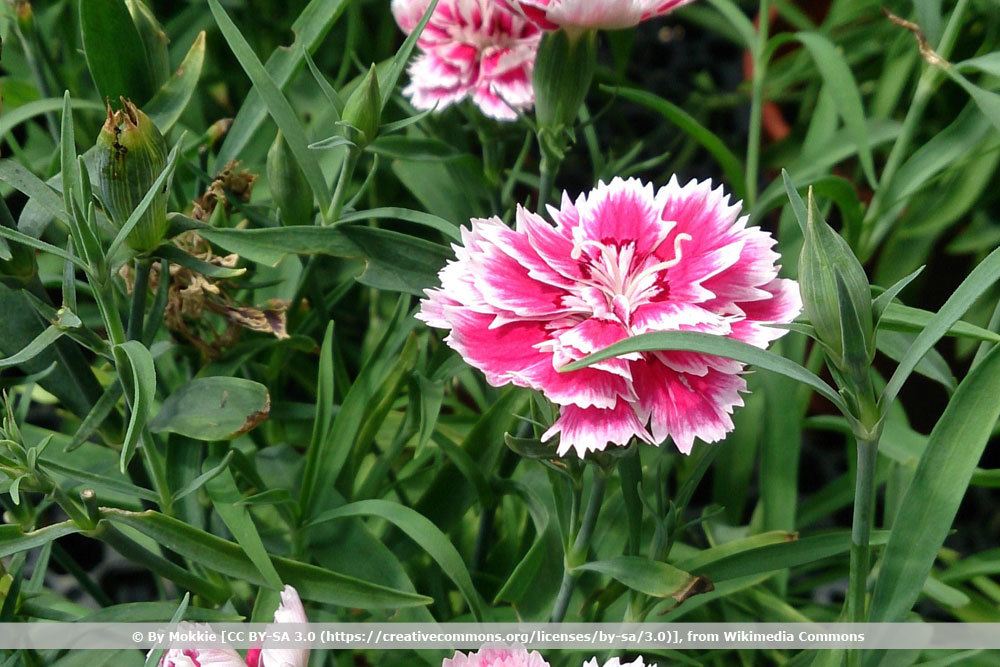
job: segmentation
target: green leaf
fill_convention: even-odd
[[[0,180],[15,189],[27,195],[29,199],[43,209],[49,215],[68,225],[69,219],[62,200],[58,193],[50,186],[41,180],[19,163],[10,159],[2,159],[0,163]]]
[[[933,430],[900,506],[904,508],[895,518],[870,605],[870,622],[892,622],[901,620],[917,600],[939,550],[947,537],[973,474],[1000,414],[1000,348],[995,348],[961,383]]]
[[[383,229],[342,224],[328,227],[304,226],[252,229],[222,229],[208,227],[174,213],[171,219],[177,229],[196,229],[201,236],[213,243],[248,260],[274,267],[287,255],[326,255],[344,258],[355,258],[366,262],[365,271],[357,279],[363,284],[380,289],[423,296],[423,290],[438,284],[437,273],[451,256],[449,250],[443,246],[420,238]]]
[[[1000,130],[1000,94],[985,89],[972,83],[954,67],[945,67],[944,72],[965,90],[982,113],[996,129]]]
[[[190,593],[185,593],[180,603],[170,618],[170,625],[177,625],[184,617],[190,602]],[[145,660],[145,665],[158,665],[161,657],[165,650],[162,645],[155,648],[148,653]]]
[[[670,597],[681,603],[693,595],[711,590],[711,584],[703,578],[696,576],[665,563],[636,556],[621,556],[608,560],[592,562],[578,566],[575,570],[592,571],[607,575],[632,589],[651,596],[661,598]]]
[[[372,219],[378,219],[399,220],[424,226],[440,232],[450,239],[461,243],[461,234],[458,226],[440,217],[425,212],[396,207],[384,207],[363,211],[359,211],[340,216],[339,224],[344,224]]]
[[[5,109],[0,119],[0,136],[5,137],[19,125],[40,115],[62,110],[64,106],[64,98],[54,97],[29,102],[11,109]],[[69,102],[72,109],[88,111],[103,112],[104,106],[94,101],[73,99]]]
[[[11,240],[53,255],[71,263],[78,268],[86,270],[88,266],[75,256],[58,247],[24,234],[18,231],[4,226],[0,226],[0,237]]]
[[[743,197],[742,190],[745,172],[742,162],[726,145],[722,140],[685,111],[676,105],[649,92],[637,89],[621,88],[602,86],[603,90],[645,107],[658,113],[676,126],[709,152],[715,159],[722,171],[726,182],[736,189],[735,194],[738,199]]]
[[[908,333],[920,333],[934,321],[936,314],[932,312],[898,303],[887,304],[880,323],[880,327],[887,330]],[[944,334],[945,336],[968,339],[988,343],[1000,342],[1000,334],[979,326],[971,324],[963,320],[957,320]]]
[[[231,440],[253,429],[268,417],[270,410],[270,398],[266,387],[256,382],[236,377],[206,377],[194,379],[170,394],[164,402],[158,414],[148,425],[153,433],[168,432],[177,433],[197,440],[210,441]]]
[[[736,539],[707,549],[677,562],[676,566],[682,570],[689,571],[698,571],[713,563],[735,556],[745,551],[761,548],[766,546],[782,544],[798,540],[798,534],[794,532],[776,530],[754,535],[746,538]]]
[[[64,536],[81,532],[80,528],[72,521],[66,521],[59,523],[53,524],[37,530],[26,532],[17,524],[8,524],[0,525],[0,557],[7,557],[20,552],[42,546]]]
[[[111,523],[131,527],[167,548],[208,568],[239,580],[260,586],[267,583],[240,546],[211,534],[192,527],[180,521],[152,511],[137,513],[105,508],[102,512],[103,519]],[[424,596],[383,586],[289,559],[275,557],[273,564],[282,581],[295,587],[303,599],[350,608],[371,609],[391,609],[426,605],[433,600]]]
[[[744,12],[731,0],[709,0],[709,2],[725,19],[735,30],[742,41],[744,46],[750,51],[754,51],[758,46],[759,41],[756,29]]]
[[[476,590],[463,560],[449,538],[429,520],[414,510],[399,504],[377,499],[354,502],[320,514],[310,524],[314,525],[341,518],[366,516],[378,518],[392,523],[420,546],[442,569],[447,576],[454,582],[465,599],[477,621],[485,621],[485,611],[480,595]]]
[[[643,334],[629,338],[560,368],[560,372],[568,372],[589,366],[600,361],[636,352],[647,352],[665,350],[689,351],[711,354],[753,365],[788,377],[810,387],[825,397],[844,412],[848,412],[846,406],[838,393],[820,378],[805,368],[789,360],[767,351],[730,338],[697,332],[658,332]]]
[[[290,27],[296,39],[292,45],[276,49],[267,60],[266,69],[269,76],[279,88],[284,88],[301,66],[304,54],[315,50],[349,4],[347,0],[312,0]],[[216,158],[216,169],[230,161],[244,155],[247,146],[257,133],[268,114],[264,99],[255,87],[246,97],[229,130]]]
[[[927,354],[915,367],[915,372],[941,384],[951,393],[957,386],[957,382],[946,361],[937,351],[932,349]],[[890,331],[884,331],[879,333],[876,339],[876,345],[879,351],[897,362],[903,358],[913,341],[913,335]]]
[[[128,341],[113,348],[116,368],[127,396],[131,413],[121,453],[120,469],[124,473],[135,451],[150,414],[156,390],[156,374],[152,356],[149,351],[140,341]],[[130,377],[132,384],[130,391],[127,384]]]
[[[891,377],[878,402],[884,412],[895,399],[906,380],[922,358],[959,320],[964,314],[1000,277],[1000,249],[995,250],[974,269],[954,292],[933,318],[917,336]],[[887,317],[893,305],[886,312]]]
[[[825,534],[820,534],[739,551],[692,569],[716,582],[796,567],[847,553],[850,549],[851,541],[850,531],[838,531]],[[871,544],[875,546],[885,544],[888,538],[888,531],[874,531],[871,538]]]
[[[60,329],[53,325],[48,327],[40,334],[26,347],[17,353],[4,359],[0,359],[0,369],[16,366],[32,360],[63,336],[64,332]]]
[[[217,465],[203,472],[175,492],[173,496],[173,501],[176,502],[199,490],[210,481],[227,469],[234,456],[234,452],[230,449]]]
[[[239,30],[217,0],[208,0],[209,7],[223,35],[240,64],[251,80],[257,92],[263,99],[267,109],[282,133],[291,151],[300,165],[311,188],[319,200],[321,211],[325,210],[326,203],[330,201],[330,189],[315,157],[309,150],[305,130],[300,120],[278,85],[258,58]]]
[[[143,499],[157,503],[160,499],[158,495],[149,490],[130,483],[122,479],[118,479],[79,468],[78,466],[66,465],[50,458],[43,457],[39,463],[42,468],[73,481],[84,483],[98,492],[107,491],[127,497],[131,497]]]
[[[203,30],[198,35],[175,73],[143,108],[144,112],[150,117],[157,126],[161,133],[166,134],[178,121],[190,102],[201,76],[205,58],[206,44],[206,36]]]
[[[858,87],[850,68],[839,49],[822,34],[809,32],[800,32],[796,35],[810,53],[823,79],[830,90],[837,91],[833,98],[839,114],[857,145],[863,170],[871,187],[875,188],[877,183],[863,104]]]
[[[220,279],[229,279],[239,277],[246,273],[246,268],[230,268],[204,261],[193,256],[171,243],[166,243],[154,250],[153,255],[184,267],[208,277]]]
[[[206,484],[206,489],[216,511],[258,571],[268,586],[274,590],[281,590],[283,586],[281,579],[274,567],[267,549],[264,544],[247,508],[239,503],[242,497],[231,472],[225,469]]]
[[[91,75],[102,99],[116,100],[123,96],[142,106],[154,93],[154,81],[142,40],[123,0],[79,0],[79,13],[84,52]]]

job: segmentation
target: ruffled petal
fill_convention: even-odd
[[[542,440],[547,441],[558,434],[560,438],[557,454],[563,455],[572,450],[581,458],[591,451],[603,451],[609,445],[626,446],[633,437],[649,443],[650,437],[631,404],[620,400],[617,405],[610,409],[567,407],[561,408],[559,418],[543,436]]]
[[[734,407],[744,405],[739,393],[746,388],[745,380],[739,375],[710,370],[703,376],[678,373],[654,359],[633,363],[632,369],[634,385],[638,396],[639,411],[644,421],[648,418],[653,442],[660,443],[670,436],[681,453],[690,453],[695,437],[708,444],[722,440],[733,427],[731,416]]]

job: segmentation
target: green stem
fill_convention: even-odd
[[[147,258],[137,258],[135,262],[135,278],[127,331],[127,340],[139,340],[142,336],[145,310],[151,264],[151,260]]]
[[[765,54],[769,30],[769,0],[760,0],[758,18],[759,23],[757,39],[753,50],[753,71],[746,168],[746,196],[748,205],[752,207],[757,200],[761,147],[764,83],[767,65]]]
[[[873,522],[878,440],[858,437],[857,442],[857,464],[851,549],[850,554],[850,574],[847,604],[847,617],[849,622],[863,622],[866,616],[865,607],[867,582],[870,566],[870,538]]]
[[[565,570],[559,592],[551,614],[551,622],[562,622],[566,615],[578,575],[575,569],[586,561],[590,544],[603,501],[607,484],[607,475],[602,469],[595,467],[592,488],[580,527],[572,546],[566,556]]]
[[[358,160],[358,153],[354,150],[350,150],[342,163],[337,183],[332,198],[326,219],[328,224],[336,223],[339,219],[343,211],[347,188],[353,176]]]
[[[891,222],[878,224],[886,204],[884,197],[909,151],[910,145],[917,130],[920,126],[926,107],[944,75],[938,67],[933,65],[926,65],[919,79],[913,99],[909,107],[898,137],[894,144],[886,161],[879,184],[864,218],[862,229],[862,261],[867,260],[883,237],[888,233]],[[943,59],[948,60],[957,40],[962,17],[968,5],[968,0],[959,0],[950,17],[936,52]]]
[[[559,169],[559,164],[551,158],[547,156],[543,156],[541,161],[540,170],[540,181],[538,203],[537,208],[540,213],[550,201],[552,191],[554,187],[555,179]]]

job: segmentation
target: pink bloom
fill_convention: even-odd
[[[409,70],[411,82],[404,92],[418,109],[444,108],[470,97],[486,116],[504,120],[516,119],[517,111],[530,108],[534,101],[532,73],[541,33],[535,25],[518,14],[498,5],[494,0],[440,0],[429,22],[417,42],[422,52],[411,64]],[[404,32],[409,33],[414,29],[429,5],[429,0],[393,0],[392,9],[397,22]]]
[[[246,662],[249,667],[306,667],[308,663],[309,649],[274,648],[266,646],[262,649],[252,649],[248,652]],[[303,606],[295,588],[286,585],[281,593],[281,602],[273,617],[275,623],[287,623],[300,624],[309,623]]]
[[[171,647],[161,658],[158,667],[246,667],[243,659],[233,648],[226,646],[196,649]],[[182,631],[194,631],[202,629],[210,630],[209,626],[181,623],[177,628]]]
[[[556,369],[630,336],[656,331],[696,331],[731,337],[763,348],[785,332],[767,324],[791,322],[802,308],[796,282],[779,279],[773,238],[740,216],[740,207],[707,181],[680,185],[675,177],[660,190],[636,180],[614,179],[572,202],[565,194],[560,208],[549,207],[555,227],[534,213],[519,208],[514,231],[497,218],[472,220],[471,229],[462,229],[464,245],[455,247],[457,257],[440,272],[441,289],[429,290],[418,317],[431,326],[451,330],[445,341],[494,386],[512,384],[537,390],[560,407],[560,415],[543,439],[560,434],[559,455],[574,450],[580,457],[611,444],[625,446],[634,438],[656,445],[670,436],[680,451],[690,453],[695,437],[707,443],[719,441],[733,428],[731,414],[746,387],[740,362],[690,352],[659,352],[629,355],[563,374]]]
[[[694,0],[498,0],[502,4],[506,4],[513,7],[545,30],[556,30],[562,28],[573,30],[600,29],[621,29],[633,27],[641,22],[651,18],[662,16]]]
[[[163,655],[158,667],[306,667],[308,663],[309,649],[278,649],[266,647],[262,650],[258,648],[250,649],[245,660],[231,647],[224,646],[210,649],[172,648]],[[274,615],[274,623],[309,623],[296,589],[286,585],[281,593],[281,603]],[[179,626],[183,629],[196,629],[200,626],[183,623]]]
[[[656,667],[656,664],[645,665],[643,657],[639,657],[635,661],[626,663],[621,662],[619,658],[614,658],[604,663],[603,667]],[[596,658],[593,658],[582,666],[584,667],[600,667],[600,666]]]
[[[549,667],[549,665],[537,651],[528,652],[525,648],[516,647],[514,648],[484,648],[475,653],[465,654],[458,652],[451,658],[443,660],[442,667]]]

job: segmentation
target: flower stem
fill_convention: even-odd
[[[870,567],[870,538],[873,521],[878,439],[867,439],[858,437],[857,442],[857,464],[851,549],[850,554],[850,573],[847,603],[847,617],[850,622],[863,622],[866,616],[865,607],[867,581]]]
[[[127,330],[127,340],[137,340],[141,338],[143,329],[144,314],[146,302],[151,264],[151,260],[147,258],[137,258],[135,262],[135,277]]]
[[[554,185],[556,175],[560,166],[548,157],[543,157],[541,161],[540,172],[540,182],[537,208],[541,211],[549,202]]]
[[[346,195],[346,189],[352,178],[358,161],[358,153],[353,149],[348,152],[343,161],[336,186],[326,218],[327,224],[332,224],[337,222],[342,214]]]
[[[557,598],[552,611],[551,622],[562,622],[565,617],[575,586],[578,575],[575,569],[586,561],[589,547],[601,508],[607,485],[607,475],[602,469],[595,467],[592,488],[580,527],[572,546],[566,556],[565,571]]]

